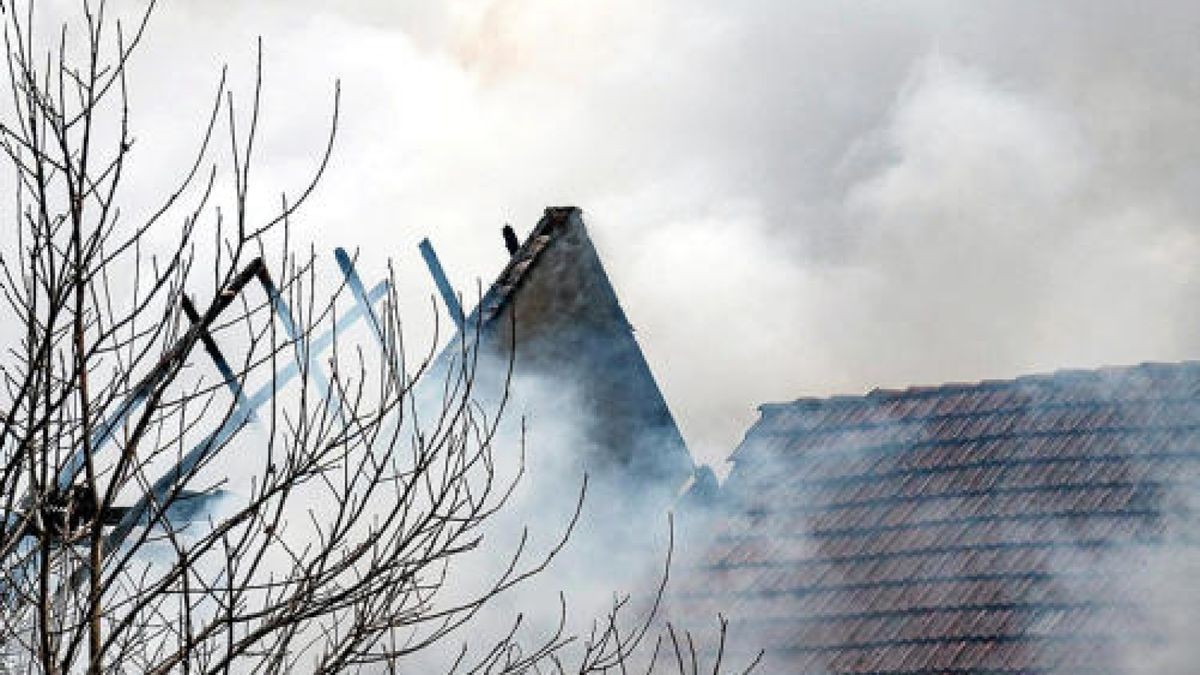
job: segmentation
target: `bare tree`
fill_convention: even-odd
[[[105,2],[81,2],[79,16],[43,31],[32,2],[3,6],[10,99],[0,125],[0,145],[8,158],[13,196],[0,268],[5,317],[0,410],[0,563],[0,667],[41,672],[336,671],[374,663],[396,667],[462,639],[454,633],[494,597],[545,568],[572,530],[542,555],[531,556],[523,539],[479,590],[463,595],[449,583],[457,557],[479,545],[485,523],[506,504],[521,470],[507,476],[496,467],[495,438],[504,398],[488,411],[473,396],[478,353],[464,337],[454,358],[435,362],[432,350],[413,363],[406,356],[393,283],[365,290],[343,252],[348,275],[335,289],[323,286],[311,255],[297,257],[288,250],[288,221],[312,192],[328,163],[338,124],[338,94],[335,86],[325,152],[315,159],[311,180],[267,213],[252,208],[251,189],[262,82],[261,57],[249,103],[238,106],[221,73],[207,120],[173,190],[142,216],[122,210],[129,189],[122,178],[138,151],[130,125],[129,64],[148,30],[153,1],[131,18],[114,17]],[[460,651],[449,667],[475,672],[598,671],[624,667],[651,629],[654,605],[625,627],[622,600],[586,641],[557,630],[533,647],[518,645],[516,628]],[[370,350],[344,337],[354,320],[373,344]],[[562,648],[581,641],[581,656],[566,665]],[[679,671],[697,668],[675,648]]]

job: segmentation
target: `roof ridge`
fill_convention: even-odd
[[[961,392],[999,389],[1032,385],[1058,385],[1086,380],[1097,380],[1102,377],[1128,377],[1141,373],[1152,374],[1156,371],[1170,372],[1191,369],[1200,370],[1200,360],[1185,360],[1176,362],[1147,361],[1132,365],[1106,365],[1091,369],[1081,368],[1065,368],[1052,371],[1026,374],[1009,379],[985,379],[973,382],[952,381],[935,385],[917,385],[901,388],[874,388],[863,394],[839,394],[828,396],[810,396],[800,397],[789,402],[772,402],[759,405],[758,410],[763,413],[799,407],[814,409],[830,406],[857,404],[869,401],[929,397]]]
[[[570,206],[562,207],[547,207],[542,218],[538,222],[530,233],[513,254],[483,297],[480,306],[483,312],[482,323],[486,324],[500,312],[523,282],[527,274],[553,238],[570,217],[581,213],[580,207]]]

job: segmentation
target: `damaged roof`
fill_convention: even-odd
[[[766,672],[899,673],[934,672],[1120,672],[1122,654],[1159,639],[1139,600],[1131,571],[1158,555],[1191,498],[1200,468],[1200,362],[1060,372],[1001,381],[870,392],[866,395],[767,404],[733,456],[733,469],[703,530],[710,545],[678,574],[671,610],[675,618],[703,620],[721,611],[730,621],[730,648],[767,651]]]
[[[538,259],[556,236],[562,234],[569,219],[573,216],[580,217],[580,210],[576,207],[547,207],[545,213],[525,240],[511,256],[509,261],[485,294],[478,310],[484,312],[481,320],[484,325],[493,325],[505,307],[513,300],[517,289],[523,285],[531,268],[537,263]]]
[[[482,347],[504,356],[513,353],[515,375],[540,377],[560,387],[564,398],[569,393],[585,412],[587,448],[561,449],[586,455],[581,459],[594,477],[637,481],[672,498],[693,472],[693,462],[672,415],[636,339],[577,207],[550,207],[545,213],[484,295],[477,310],[466,322],[469,331],[478,328]]]

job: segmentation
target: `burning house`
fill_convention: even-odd
[[[485,364],[476,374],[494,392],[496,379],[505,376],[510,365],[519,391],[523,380],[533,380],[554,391],[538,397],[543,405],[555,406],[553,399],[570,394],[572,408],[587,411],[585,415],[571,415],[579,425],[579,463],[595,480],[634,481],[663,500],[672,498],[693,473],[693,463],[671,413],[653,377],[585,227],[579,208],[549,208],[522,244],[506,229],[510,260],[480,302],[477,309],[461,321],[468,341],[477,340]],[[452,342],[442,355],[442,361],[472,357],[460,342]],[[443,292],[452,315],[456,312],[452,291]],[[433,261],[434,278],[445,279]],[[438,286],[449,288],[442,279]]]
[[[1166,648],[1160,619],[1143,602],[1156,564],[1186,552],[1186,533],[1179,532],[1200,466],[1200,364],[1188,363],[1058,373],[973,384],[955,384],[761,406],[761,417],[732,456],[734,466],[707,526],[708,546],[676,589],[677,616],[722,612],[730,619],[736,645],[766,649],[768,672],[903,673],[928,672],[1128,672],[1130,657]]]
[[[684,511],[688,548],[673,575],[668,618],[698,628],[719,612],[730,620],[727,653],[740,664],[764,648],[763,670],[771,673],[1064,672],[1123,672],[1128,655],[1161,648],[1164,638],[1141,597],[1140,572],[1187,548],[1178,531],[1189,510],[1190,490],[1200,470],[1200,363],[1152,364],[928,387],[762,405],[760,418],[732,455],[733,471],[719,488],[707,468],[695,469],[583,225],[578,209],[549,209],[484,298],[474,319],[493,350],[515,349],[515,367],[573,383],[591,413],[589,465],[672,496],[691,478],[691,490],[675,505]]]

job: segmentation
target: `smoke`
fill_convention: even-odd
[[[506,221],[525,231],[547,204],[579,203],[685,436],[702,461],[720,463],[763,401],[911,383],[1002,377],[1033,370],[1186,357],[1195,353],[1193,297],[1197,181],[1195,117],[1200,64],[1191,36],[1199,19],[1186,2],[1130,7],[1114,3],[871,3],[759,2],[734,6],[712,2],[607,3],[595,7],[534,0],[466,0],[404,9],[385,3],[184,4],[164,10],[149,40],[160,58],[141,63],[141,111],[153,139],[177,135],[196,87],[222,58],[244,79],[255,35],[264,36],[267,87],[261,181],[286,185],[311,165],[334,76],[343,78],[344,111],[334,164],[299,227],[321,247],[358,244],[373,257],[396,256],[410,298],[431,292],[412,245],[431,235],[457,286],[468,293],[504,262],[498,229]]]
[[[359,247],[368,270],[394,256],[409,306],[424,308],[432,288],[414,251],[421,236],[431,236],[457,287],[468,295],[502,265],[501,224],[527,230],[547,204],[578,203],[683,434],[699,461],[719,464],[751,422],[758,402],[890,386],[997,377],[1068,367],[1196,357],[1197,219],[1200,214],[1200,138],[1194,117],[1200,103],[1199,13],[1188,2],[933,2],[841,3],[765,0],[748,3],[670,0],[565,6],[551,0],[461,0],[400,7],[395,3],[181,3],[163,8],[146,40],[149,56],[135,64],[133,100],[139,165],[128,181],[153,188],[202,126],[216,67],[227,61],[242,92],[250,81],[254,37],[264,37],[266,87],[256,188],[268,204],[307,176],[322,146],[333,77],[343,79],[343,110],[333,165],[295,228],[318,248]],[[410,312],[416,342],[431,330],[420,309]]]
[[[490,445],[487,471],[474,471],[469,478],[472,493],[493,495],[491,502],[503,506],[474,532],[480,539],[446,561],[445,584],[430,604],[431,612],[484,596],[489,599],[464,625],[409,661],[407,666],[437,672],[459,659],[470,665],[486,656],[502,638],[511,634],[510,656],[530,656],[548,644],[559,643],[555,657],[571,669],[605,632],[609,615],[614,612],[620,639],[627,641],[650,620],[656,580],[670,556],[670,526],[660,486],[635,482],[629,472],[617,473],[603,463],[586,460],[600,456],[586,430],[593,426],[592,413],[570,382],[526,372],[507,380],[508,360],[486,350],[466,356],[475,413],[496,424],[494,436],[483,435],[477,443]],[[435,367],[416,388],[416,408],[427,429],[441,407],[443,371]],[[538,571],[518,584],[493,596],[490,589],[509,569]],[[458,379],[458,357],[454,357],[450,378]]]
[[[172,28],[159,33],[163,50],[245,59],[254,34],[265,37],[270,129],[263,176],[304,165],[269,158],[307,156],[332,76],[344,77],[345,112],[333,168],[299,227],[320,246],[361,245],[365,263],[393,255],[413,306],[431,290],[412,246],[431,235],[457,287],[468,294],[504,263],[498,228],[509,221],[523,233],[547,204],[578,203],[652,368],[697,461],[719,465],[766,401],[924,383],[1010,377],[1024,372],[1195,357],[1198,184],[1200,57],[1193,41],[1200,15],[1187,3],[974,3],[658,2],[570,6],[543,0],[449,2],[414,19],[365,1],[338,8],[199,4],[165,15]]]
[[[1126,508],[1147,510],[1153,516],[1129,520],[1123,528],[1107,532],[1113,547],[1063,549],[1050,561],[1062,598],[1081,606],[1100,607],[1089,620],[1077,624],[1076,630],[1109,636],[1094,648],[1111,660],[1110,666],[1119,673],[1189,672],[1200,657],[1194,643],[1194,628],[1200,620],[1196,571],[1200,569],[1200,505],[1197,501],[1197,466],[1186,433],[1194,407],[1194,388],[1185,383],[1177,395],[1164,394],[1162,384],[1143,374],[1077,385],[1081,394],[1097,401],[1120,402],[1121,408],[1112,426],[1138,430],[1115,443],[1113,449],[1127,458],[1113,467],[1114,474],[1138,487]],[[1092,514],[1091,521],[1063,522],[1050,535],[1062,541],[1082,540],[1081,533],[1104,532],[1103,517]],[[1057,627],[1050,619],[1049,633],[1072,624],[1066,616]],[[1181,369],[1177,382],[1188,383],[1192,374]]]
[[[1190,435],[1196,409],[1194,365],[1061,374],[980,388],[807,402],[764,411],[764,419],[745,444],[721,496],[727,504],[714,523],[702,523],[701,573],[684,574],[673,592],[672,615],[692,622],[710,612],[724,611],[731,619],[731,654],[767,648],[764,672],[856,669],[869,657],[878,669],[919,662],[931,667],[1047,668],[1066,673],[1097,666],[1119,672],[1188,672],[1197,655],[1191,638],[1196,622],[1196,459]],[[937,636],[1026,636],[1028,642],[983,641],[979,650],[964,650],[952,666],[938,646],[902,647],[903,642]],[[860,649],[826,650],[820,647],[847,643]]]
[[[1200,572],[1200,560],[1194,548],[1196,523],[1194,513],[1189,518],[1186,543],[1172,541],[1166,548],[1154,549],[1136,559],[1137,566],[1125,580],[1123,592],[1136,599],[1136,606],[1145,618],[1143,628],[1158,640],[1152,644],[1147,641],[1120,645],[1119,664],[1124,672],[1139,674],[1170,672],[1186,672],[1194,668],[1200,653],[1194,643],[1195,627],[1200,619],[1196,609],[1200,596],[1195,580]],[[1129,563],[1121,566],[1120,572],[1131,572]]]

